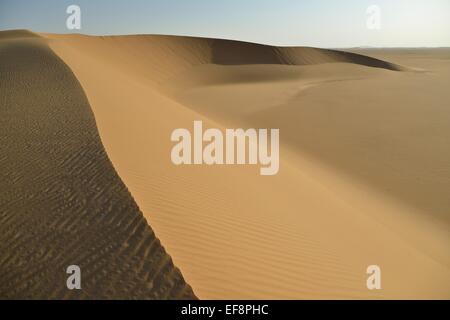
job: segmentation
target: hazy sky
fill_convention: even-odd
[[[381,46],[388,47],[411,46],[450,46],[450,0],[280,0],[113,0],[0,0],[0,30],[24,28],[42,32],[69,33],[74,31],[66,29],[66,8],[73,3],[81,6],[81,29],[75,32],[90,34],[169,34],[202,36],[233,39],[280,45],[303,45],[325,47]],[[366,23],[369,16],[366,11],[370,5],[377,5],[381,9],[380,30],[369,29]]]

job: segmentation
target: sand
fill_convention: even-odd
[[[450,120],[448,107],[449,93],[445,85],[450,79],[450,49],[392,50],[350,50],[357,54],[311,48],[280,48],[233,41],[187,37],[155,36],[129,36],[97,37],[45,34],[51,48],[73,71],[85,92],[93,111],[102,142],[111,161],[152,227],[200,299],[259,299],[450,298],[449,199],[445,192],[450,188],[449,153]],[[280,128],[281,154],[280,173],[274,176],[260,176],[256,166],[174,166],[170,160],[171,143],[170,134],[175,128],[191,128],[194,120],[202,120],[205,127],[224,128],[248,127],[261,128]],[[382,290],[369,291],[366,287],[366,267],[373,264],[380,265],[382,272]]]
[[[45,40],[35,34],[25,31],[0,32],[0,143],[2,151],[0,155],[0,299],[169,299],[196,298],[147,223],[134,200],[114,169],[101,143],[91,109],[81,86],[69,68],[48,47]],[[71,265],[78,265],[81,269],[81,290],[68,290],[66,268]]]
[[[388,63],[391,53],[375,52],[379,60],[311,48],[280,48],[220,40],[179,37],[151,36],[95,37],[50,35],[52,48],[68,63],[79,79],[93,108],[104,144],[117,170],[127,185],[149,221],[200,298],[287,298],[448,298],[450,274],[448,198],[444,195],[449,186],[448,149],[449,124],[445,102],[449,98],[444,86],[449,77],[448,50],[428,51],[424,60],[406,52]],[[169,138],[173,129],[191,127],[194,120],[201,120],[209,127],[233,128],[238,126],[280,128],[282,145],[280,173],[273,177],[260,177],[252,166],[176,167],[169,160],[171,145]],[[366,267],[371,264],[378,264],[383,271],[382,291],[369,291],[366,287]]]

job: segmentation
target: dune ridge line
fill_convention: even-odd
[[[0,32],[0,81],[1,85],[0,106],[0,142],[2,150],[0,157],[1,178],[0,209],[0,298],[12,299],[196,299],[195,295],[149,226],[131,195],[114,169],[101,143],[91,109],[82,88],[69,68],[46,44],[38,35],[25,31]],[[68,290],[66,268],[70,265],[78,265],[81,269],[81,290]]]

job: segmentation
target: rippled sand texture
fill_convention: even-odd
[[[113,299],[126,298],[157,299],[194,298],[193,293],[149,226],[135,202],[114,169],[101,143],[91,109],[81,86],[69,68],[48,47],[40,37],[27,31],[0,32],[0,279],[0,298],[19,299]],[[66,268],[70,265],[80,265],[82,290],[68,290],[66,286]]]

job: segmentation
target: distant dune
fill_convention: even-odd
[[[450,79],[450,50],[410,52],[361,49],[350,52],[302,47],[277,47],[227,40],[169,36],[114,36],[102,37],[42,34],[50,47],[72,70],[89,100],[103,145],[117,172],[126,184],[147,220],[200,299],[259,299],[450,298],[450,224],[448,191],[450,187],[450,150],[447,139],[450,135],[449,92],[446,85]],[[279,174],[271,177],[260,176],[256,166],[174,166],[170,160],[171,132],[177,128],[191,128],[194,120],[202,120],[205,127],[226,128],[280,128],[281,161]],[[382,290],[368,291],[366,268],[374,263],[382,269]],[[184,287],[185,298],[191,292]]]
[[[0,32],[0,140],[2,151],[0,155],[1,180],[0,189],[0,297],[12,299],[123,299],[138,298],[143,299],[196,298],[161,245],[111,164],[100,141],[92,112],[82,88],[69,68],[53,53],[39,36],[27,31],[11,32]],[[66,270],[69,265],[77,265],[81,268],[82,290],[68,290],[66,286]]]

